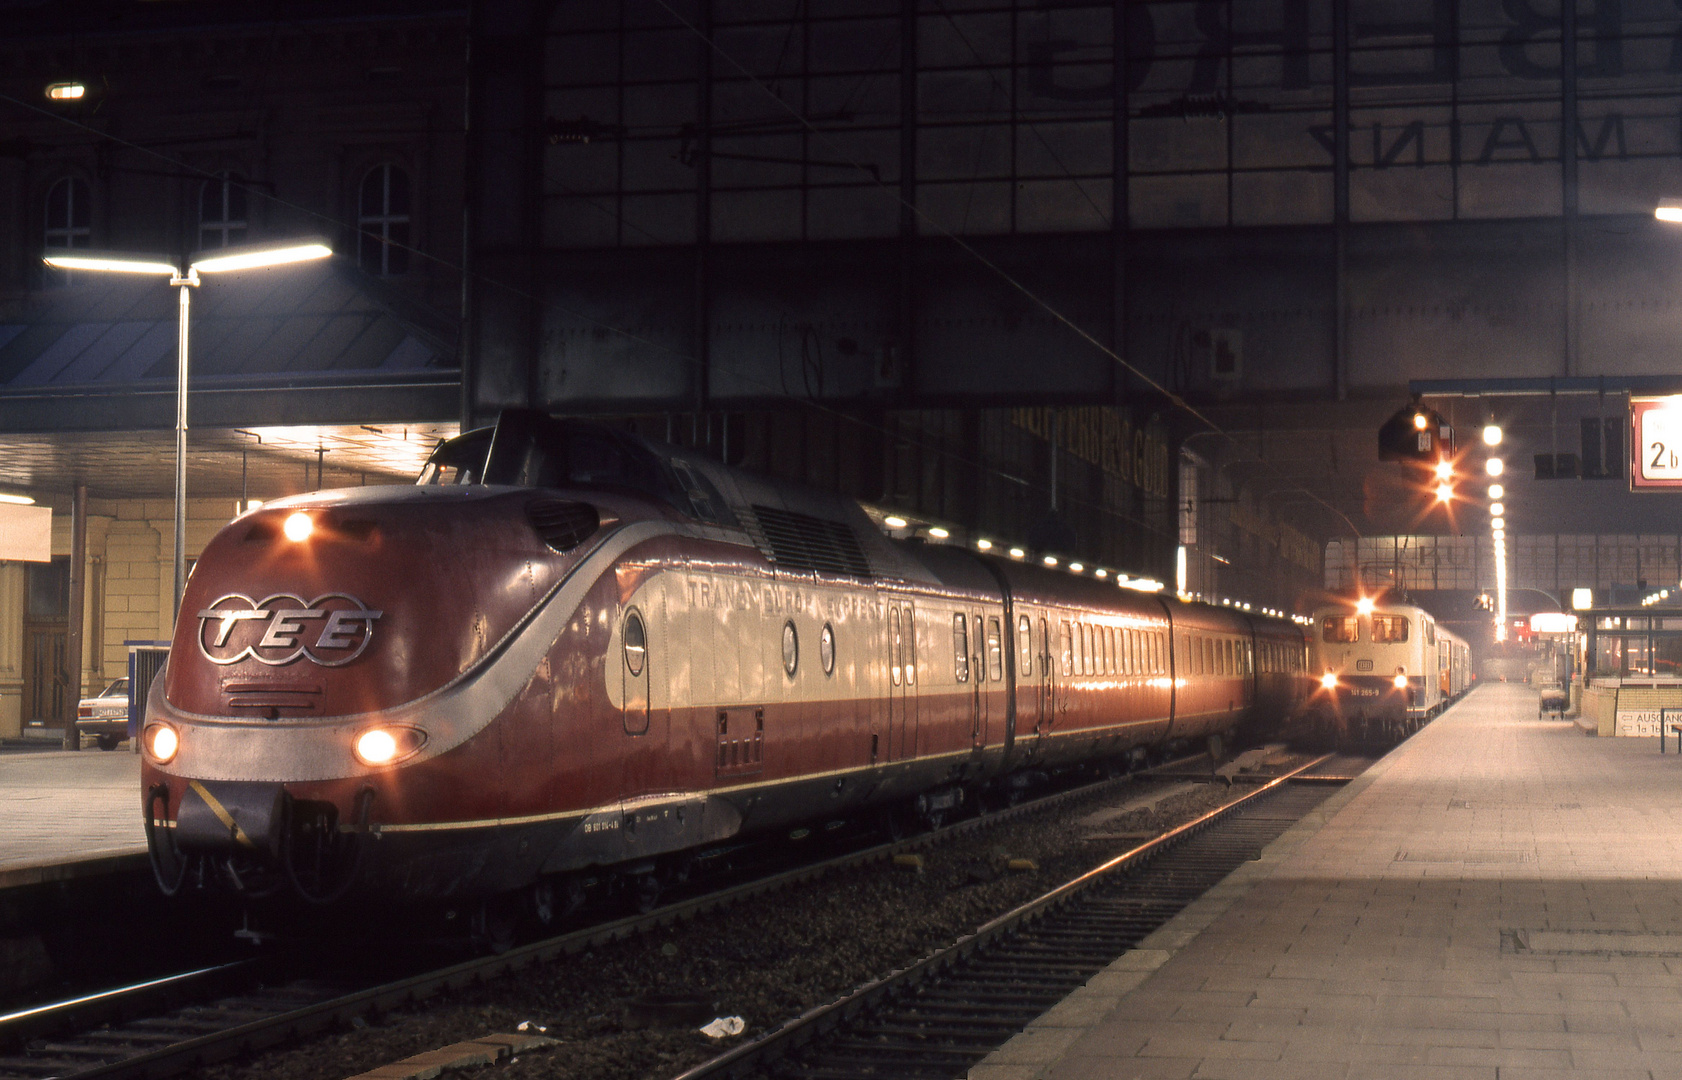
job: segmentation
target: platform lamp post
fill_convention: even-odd
[[[178,382],[176,399],[174,521],[174,576],[172,618],[179,612],[185,581],[185,469],[189,360],[189,317],[191,289],[201,283],[198,275],[273,267],[328,257],[333,253],[326,243],[316,240],[296,240],[285,243],[231,247],[202,252],[188,259],[185,266],[167,257],[127,253],[82,251],[44,256],[44,263],[57,269],[156,275],[168,277],[170,286],[179,287],[178,342]]]

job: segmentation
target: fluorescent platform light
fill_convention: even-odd
[[[283,246],[237,249],[228,249],[218,254],[203,254],[191,263],[191,268],[202,273],[226,272],[283,265],[328,257],[333,253],[327,245],[317,242]]]
[[[168,276],[173,277],[177,272],[177,267],[167,262],[160,261],[156,257],[113,253],[87,253],[83,254],[51,254],[44,256],[43,260],[47,265],[68,270],[108,271]]]

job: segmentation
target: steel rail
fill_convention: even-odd
[[[1247,792],[1223,806],[1165,832],[1114,857],[1046,893],[982,925],[969,935],[909,966],[860,987],[843,997],[815,1008],[750,1041],[745,1042],[677,1075],[673,1080],[704,1080],[715,1077],[741,1077],[751,1075],[763,1064],[816,1039],[907,988],[935,976],[1117,872],[1132,867],[1304,775],[1336,755],[1326,754]]]
[[[1154,776],[1154,770],[1140,770],[1061,791],[949,824],[929,833],[893,841],[667,904],[653,911],[582,928],[513,949],[499,955],[475,959],[346,994],[113,1061],[53,1074],[60,1080],[155,1080],[325,1030],[367,1013],[391,1010],[416,1002],[444,989],[459,989],[678,922],[848,868],[891,859],[894,855],[938,846],[967,834],[1056,809],[1060,805]],[[0,1016],[0,1042],[32,1038],[39,1032],[61,1031],[85,1016],[133,1016],[139,1007],[128,997],[154,985],[187,987],[200,972],[191,972],[26,1010],[31,1026],[9,1030]],[[1157,769],[1182,768],[1202,754],[1162,764]],[[104,1012],[89,1013],[96,1003]]]

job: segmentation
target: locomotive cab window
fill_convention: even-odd
[[[645,626],[639,612],[633,610],[626,616],[623,633],[623,644],[626,667],[632,676],[640,676],[646,663],[647,644]]]
[[[1371,620],[1373,644],[1407,642],[1409,635],[1409,618],[1404,615],[1374,615]]]
[[[1322,640],[1327,643],[1356,643],[1358,639],[1358,621],[1356,616],[1347,615],[1345,616],[1329,616],[1322,619]]]

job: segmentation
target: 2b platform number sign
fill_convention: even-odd
[[[1631,475],[1631,490],[1682,489],[1682,397],[1648,398],[1631,397],[1631,430],[1634,461]]]

